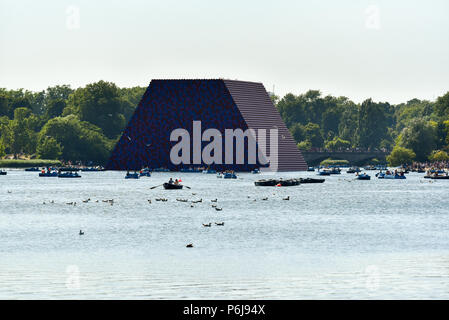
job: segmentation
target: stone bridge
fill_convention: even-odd
[[[350,151],[301,151],[302,155],[309,166],[313,166],[317,165],[322,161],[326,159],[330,158],[334,160],[348,160],[351,165],[362,165],[366,163],[370,160],[375,158],[384,162],[389,152],[377,151],[358,151],[352,150]]]

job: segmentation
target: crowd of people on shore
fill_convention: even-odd
[[[414,162],[410,165],[402,166],[405,168],[407,168],[412,171],[424,170],[433,169],[438,169],[440,170],[449,169],[449,161],[434,161],[432,162],[428,161],[426,162]]]
[[[384,148],[342,148],[330,149],[319,147],[321,148],[315,147],[311,147],[310,149],[306,150],[302,150],[302,152],[346,152],[351,153],[372,152],[376,152],[389,153],[392,151],[391,150]]]
[[[449,161],[431,161],[433,162],[427,161],[429,162],[414,162],[410,165],[404,165],[402,166],[405,170],[415,172],[426,172],[426,177],[443,178],[448,178],[449,174]]]

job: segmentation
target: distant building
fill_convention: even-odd
[[[210,167],[218,171],[226,170],[249,171],[255,168],[269,168],[276,171],[299,171],[307,169],[307,165],[263,85],[259,83],[231,80],[217,79],[213,80],[152,80],[111,155],[106,168],[110,170],[139,170],[144,167],[154,168],[166,168],[173,170],[196,167]]]

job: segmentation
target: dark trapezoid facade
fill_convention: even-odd
[[[307,166],[294,141],[262,84],[258,83],[216,79],[218,80],[153,80],[150,84],[113,151],[106,167],[109,170],[139,170],[144,167],[155,168],[167,168],[171,170],[177,170],[194,166],[209,166],[205,164],[185,164],[175,165],[170,161],[170,150],[177,142],[170,141],[170,135],[173,130],[180,128],[186,129],[192,137],[193,121],[201,121],[201,131],[211,128],[217,129],[223,133],[228,129],[278,129],[279,134],[278,143],[278,163],[275,163],[279,171],[295,171],[306,170]],[[224,138],[223,141],[223,163],[209,165],[217,170],[249,171],[261,165],[247,163],[248,157],[245,153],[245,164],[224,164]],[[209,143],[202,142],[202,148]],[[191,163],[193,159],[193,152],[191,152]],[[191,151],[193,142],[191,138]],[[267,151],[270,146],[268,142]]]

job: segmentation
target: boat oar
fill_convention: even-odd
[[[159,184],[161,185],[154,186],[149,189],[154,189],[155,188],[163,185],[164,184]]]
[[[185,185],[183,186],[189,189],[191,189],[191,187]]]

